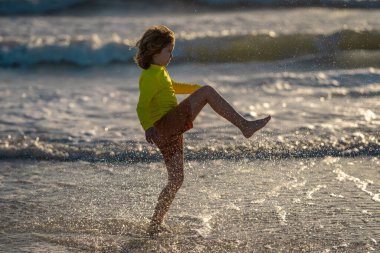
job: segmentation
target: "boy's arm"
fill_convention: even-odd
[[[138,115],[138,117],[142,126],[145,131],[151,127],[155,125],[151,118],[150,113],[150,103],[152,99],[156,94],[158,91],[157,83],[154,83],[153,80],[148,80],[151,78],[149,78],[145,80],[141,80],[140,85],[140,94],[139,99],[136,110]]]
[[[201,87],[203,86],[197,84],[193,84],[179,83],[173,80],[172,79],[172,83],[175,93],[178,94],[190,94],[192,93]]]

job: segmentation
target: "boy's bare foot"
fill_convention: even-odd
[[[154,236],[159,234],[160,233],[171,233],[172,231],[166,226],[158,224],[150,224],[147,230],[147,234],[150,236]]]
[[[272,116],[268,116],[262,119],[251,121],[248,122],[247,126],[243,129],[242,130],[243,135],[247,138],[249,138],[256,132],[262,128],[270,121],[271,117]]]

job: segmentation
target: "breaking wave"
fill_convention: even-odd
[[[365,62],[380,63],[380,56],[378,52],[380,48],[380,32],[375,30],[356,31],[352,30],[342,30],[329,35],[311,34],[278,34],[271,32],[264,34],[253,33],[249,34],[236,34],[227,31],[219,32],[211,32],[195,34],[182,34],[177,40],[174,58],[179,61],[210,62],[233,62],[278,60],[309,55],[327,56],[326,61],[335,61],[330,57],[338,52],[371,51],[365,57]],[[51,64],[62,63],[87,66],[96,65],[104,65],[118,62],[125,63],[132,62],[135,51],[133,40],[123,39],[115,33],[109,40],[102,40],[97,34],[90,36],[73,36],[65,35],[58,37],[33,37],[28,40],[10,37],[0,37],[0,66],[6,67],[13,66],[21,66],[39,64]],[[350,61],[355,63],[355,55],[350,55]],[[358,55],[358,61],[362,61],[363,55]]]
[[[259,6],[271,8],[274,7],[297,7],[302,6],[309,7],[307,6],[349,8],[364,8],[368,9],[375,8],[380,8],[380,2],[376,0],[195,0],[190,4],[196,3],[213,7],[214,8],[224,8],[234,6]],[[121,3],[128,3],[128,0],[115,0],[111,1],[97,0],[36,0],[2,0],[0,3],[0,15],[16,15],[41,14],[59,12],[68,8],[75,9],[77,5],[82,5],[86,10],[94,6],[92,5],[99,3],[104,6],[117,6]],[[151,3],[151,1],[145,1],[147,8]],[[185,0],[181,0],[186,4]],[[143,0],[139,2],[144,2]]]
[[[214,6],[219,6],[242,5],[254,5],[270,7],[283,6],[310,6],[331,7],[340,7],[363,8],[376,8],[380,7],[379,1],[373,0],[197,0],[197,2]]]
[[[0,14],[3,15],[27,14],[37,14],[48,13],[68,8],[86,2],[90,2],[87,0],[53,0],[55,1],[49,0],[4,0],[0,2]]]

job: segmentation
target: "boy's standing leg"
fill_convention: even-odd
[[[161,192],[158,198],[158,202],[155,209],[150,225],[148,229],[148,233],[152,235],[160,231],[160,226],[174,199],[177,192],[180,188],[183,182],[184,178],[184,165],[183,148],[182,135],[179,141],[172,145],[171,145],[169,149],[160,149],[163,155],[165,163],[168,173],[168,183]]]

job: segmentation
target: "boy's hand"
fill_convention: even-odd
[[[156,130],[155,127],[152,127],[148,129],[145,132],[145,136],[148,143],[153,144],[154,144],[154,140],[157,139],[158,135]]]

